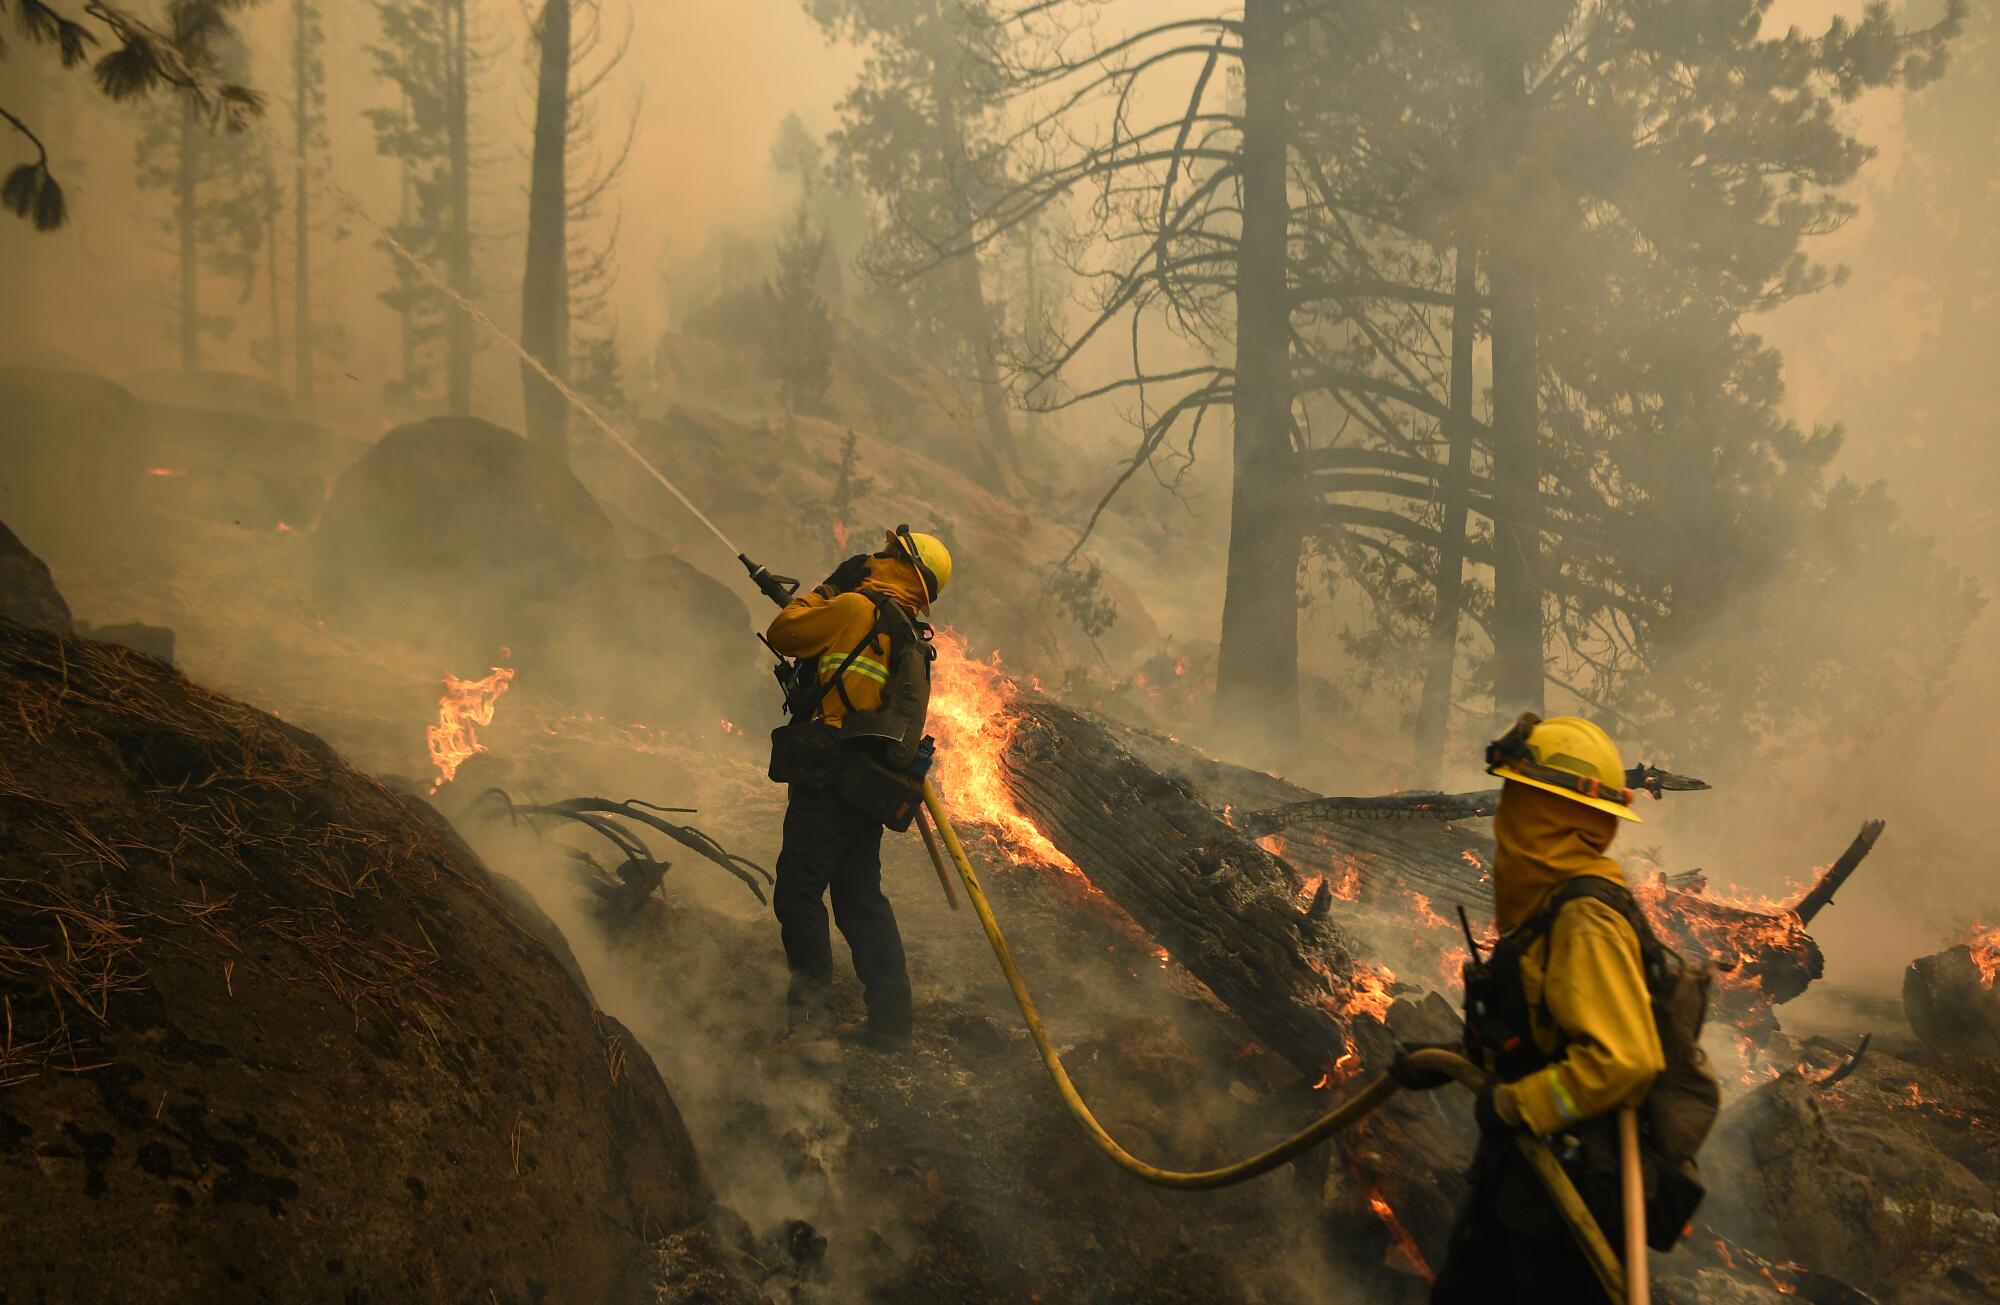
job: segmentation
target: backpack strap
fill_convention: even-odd
[[[892,597],[870,590],[850,590],[868,599],[876,608],[876,617],[867,632],[847,655],[829,682],[849,713],[858,710],[845,689],[845,676],[856,660],[872,649],[874,641],[879,637],[887,637],[890,645],[889,656],[892,662],[898,651],[920,634],[912,619]],[[932,655],[930,649],[926,644],[926,653]]]
[[[1552,1027],[1554,1018],[1547,1005],[1547,976],[1553,931],[1558,914],[1570,902],[1584,897],[1599,902],[1617,912],[1633,931],[1639,944],[1642,972],[1651,1004],[1657,1009],[1667,990],[1670,967],[1680,959],[1660,942],[1628,886],[1593,875],[1580,875],[1564,881],[1549,893],[1540,909],[1521,927],[1526,935],[1525,945],[1541,944],[1544,981],[1536,1012],[1539,1022]]]
[[[878,602],[876,617],[865,635],[846,656],[829,681],[846,709],[850,713],[857,710],[846,690],[844,682],[847,671],[862,654],[871,649],[876,638],[881,634],[890,633],[892,652],[894,647],[894,634],[884,630],[884,615]],[[857,590],[873,600],[875,596]],[[823,688],[819,697],[825,696]]]

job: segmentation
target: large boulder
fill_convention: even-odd
[[[73,629],[71,612],[45,563],[25,546],[4,522],[0,520],[0,619],[33,628],[69,634]]]
[[[757,643],[748,608],[733,592],[675,555],[663,554],[594,572],[541,606],[520,613],[524,627],[512,644],[517,660],[536,669],[536,682],[562,698],[615,721],[714,732],[722,719],[737,723],[760,719],[775,712],[779,694],[766,669],[772,662]]]
[[[649,1297],[658,1241],[697,1222],[709,1202],[687,1134],[650,1058],[615,1021],[593,1010],[553,956],[503,907],[481,865],[438,815],[348,767],[320,740],[123,649],[0,622],[0,1028],[0,1299],[616,1301]]]
[[[474,419],[435,419],[394,430],[340,478],[315,533],[315,566],[321,593],[347,621],[442,646],[451,657],[473,665],[504,645],[525,679],[570,704],[624,724],[716,728],[719,718],[739,719],[772,705],[747,607],[723,585],[671,554],[630,561],[604,511],[561,461],[510,432]]]
[[[407,634],[412,626],[447,625],[476,634],[483,644],[512,643],[521,637],[511,627],[517,609],[619,564],[624,558],[609,518],[560,461],[519,436],[476,418],[437,418],[393,429],[340,476],[321,516],[314,543],[317,584],[326,599],[347,616],[388,622]]]
[[[20,367],[0,367],[0,518],[34,540],[41,554],[60,560],[94,554],[128,540],[141,522],[153,488],[143,405],[121,386],[93,376]]]

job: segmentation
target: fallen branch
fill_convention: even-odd
[[[763,886],[751,872],[762,876],[765,884],[775,883],[772,874],[756,863],[727,851],[711,837],[691,826],[671,824],[656,813],[691,814],[693,809],[666,807],[631,798],[621,803],[597,797],[582,797],[549,804],[516,804],[505,791],[494,787],[480,794],[473,804],[475,811],[482,806],[503,806],[512,823],[524,818],[547,817],[569,819],[595,831],[618,848],[627,859],[617,875],[628,887],[651,879],[640,899],[656,886],[672,863],[659,861],[642,838],[619,825],[613,816],[633,820],[663,834],[721,868],[745,884],[762,904],[768,901]]]
[[[1497,808],[1501,792],[1500,788],[1455,794],[1423,790],[1375,796],[1317,798],[1233,817],[1236,827],[1254,836],[1263,836],[1294,825],[1372,818],[1403,817],[1453,821],[1491,816]],[[1644,765],[1626,771],[1626,787],[1651,794],[1657,799],[1665,792],[1699,791],[1711,789],[1707,782]]]

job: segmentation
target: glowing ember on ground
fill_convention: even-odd
[[[1005,785],[1002,760],[1019,722],[1006,710],[1018,697],[1019,687],[1002,669],[999,652],[984,662],[968,656],[965,638],[943,627],[937,631],[929,725],[937,739],[935,785],[956,821],[987,826],[995,833],[1005,854],[1016,863],[1034,863],[1076,872],[1078,868],[1018,809]]]
[[[152,477],[168,478],[185,476],[187,473],[185,469],[177,469],[165,467],[148,467],[146,474]]]
[[[1972,960],[1981,973],[1983,987],[1993,988],[2000,977],[2000,927],[1989,927],[1978,923],[1973,928],[1973,933],[1967,944]]]
[[[1257,840],[1259,846],[1273,856],[1280,856],[1284,855],[1285,842],[1281,835],[1274,833],[1263,837]]]
[[[513,668],[496,668],[484,679],[470,682],[448,674],[443,677],[443,695],[440,699],[437,724],[426,728],[428,751],[439,774],[430,791],[435,794],[441,786],[454,778],[460,766],[473,756],[489,750],[477,740],[475,728],[490,725],[493,719],[497,698],[506,691],[516,672]]]
[[[276,525],[275,532],[280,534],[293,533],[294,528],[281,519]]]

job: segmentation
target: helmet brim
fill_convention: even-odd
[[[1533,787],[1576,803],[1607,812],[1621,819],[1634,823],[1644,823],[1643,819],[1629,806],[1605,799],[1590,797],[1554,784],[1523,776],[1500,765],[1487,766],[1487,773],[1511,782]]]

